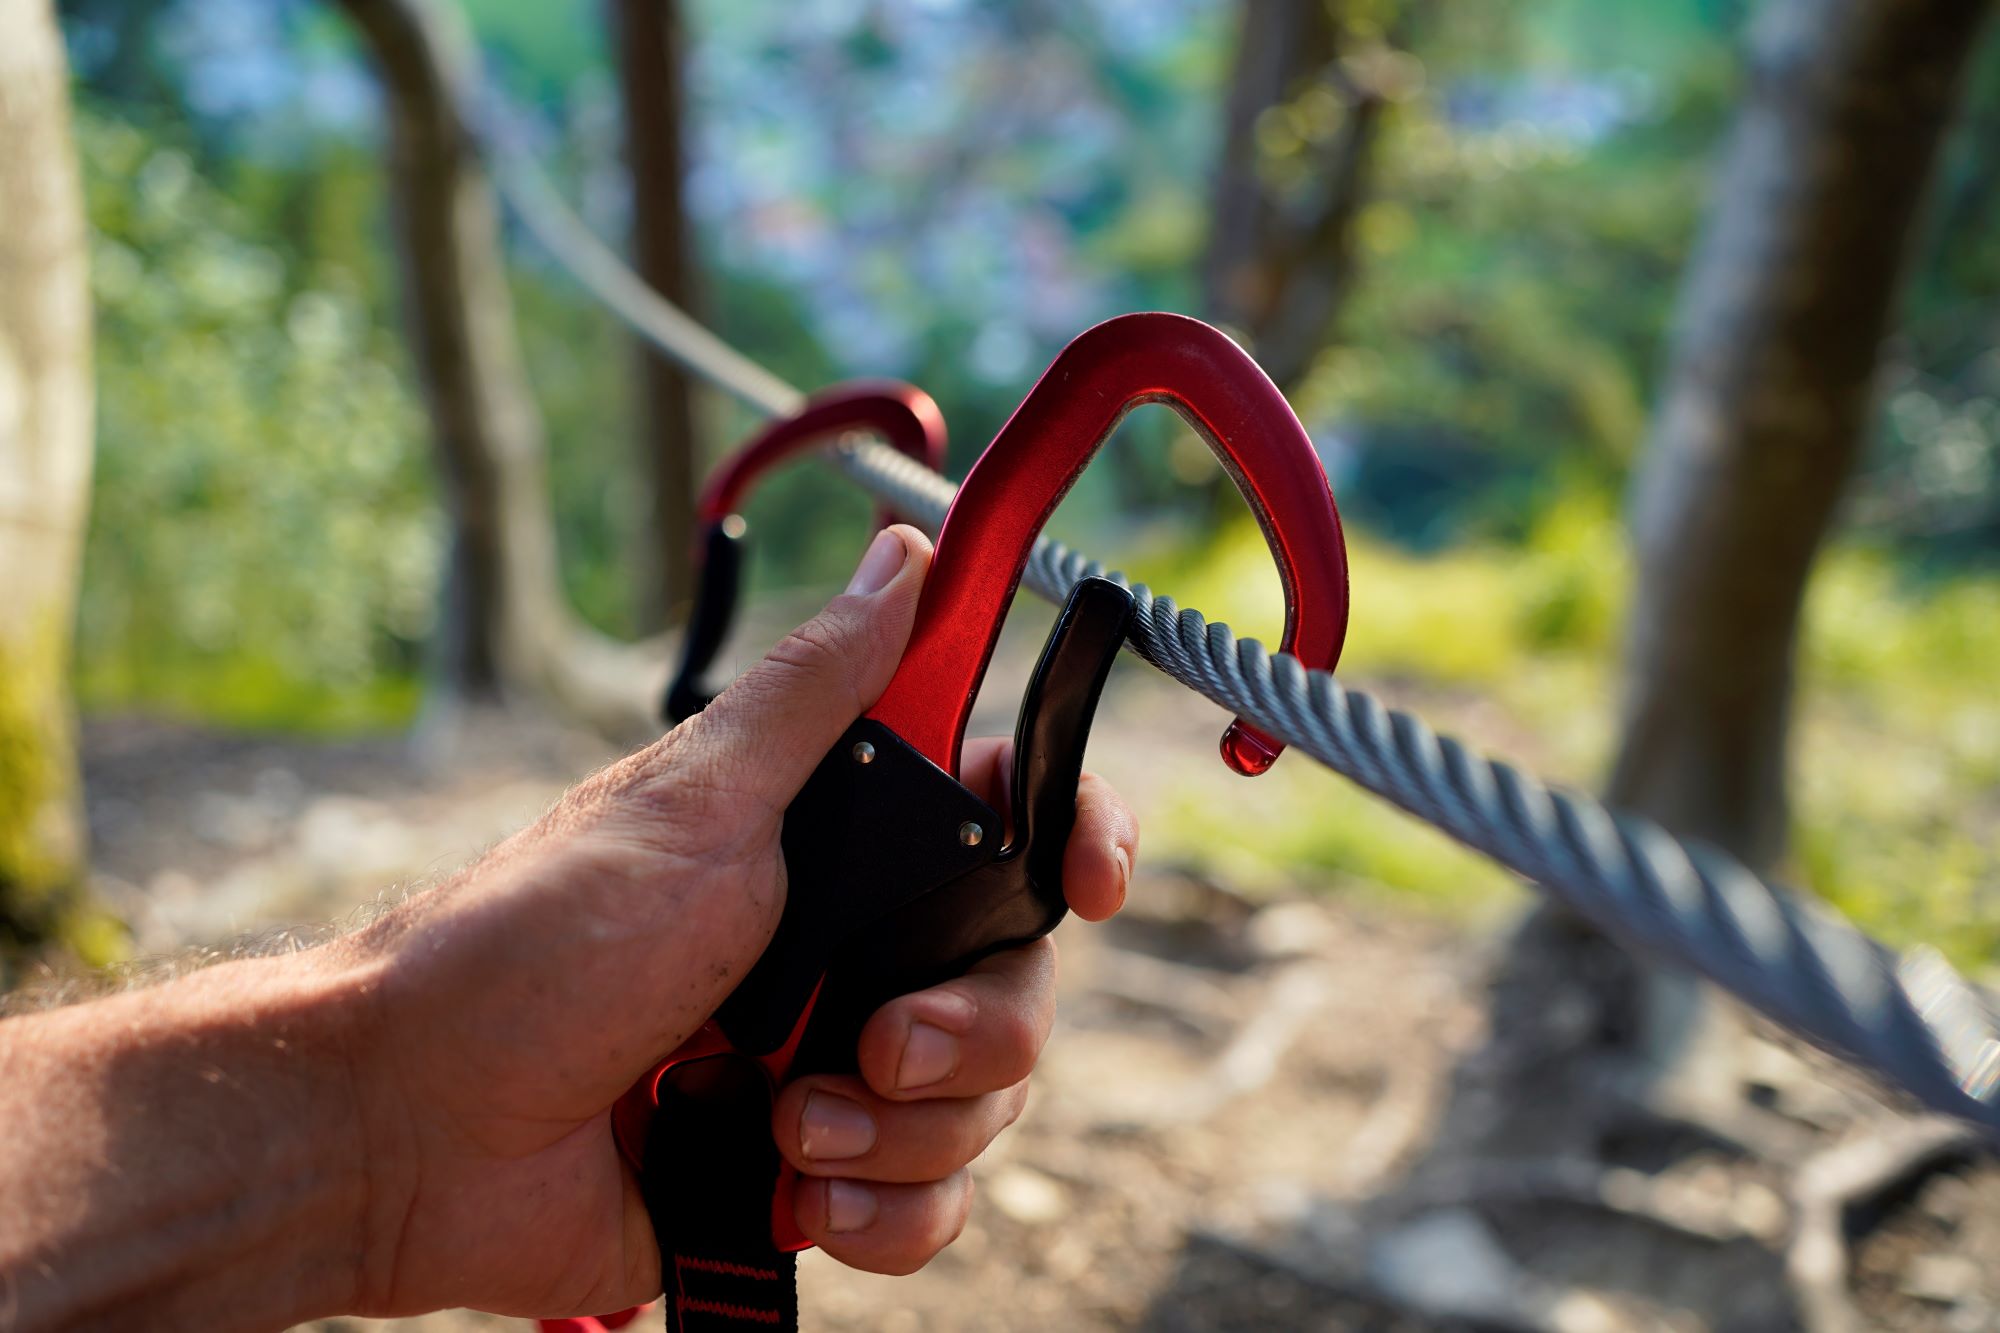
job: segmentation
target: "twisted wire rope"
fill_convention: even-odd
[[[1131,588],[1139,604],[1127,648],[1163,673],[1523,877],[1634,951],[1702,975],[1750,1007],[1817,1045],[1871,1070],[1936,1110],[2000,1131],[2000,1025],[1986,999],[1933,948],[1898,956],[1819,902],[1762,879],[1720,849],[1677,838],[1650,820],[1610,809],[1584,794],[1554,789],[1337,680],[1154,593],[1051,539],[1038,539],[1024,568],[1023,585],[1059,605],[1081,578],[1106,576]],[[475,134],[487,153],[503,197],[542,246],[602,303],[661,353],[761,414],[795,412],[804,395],[727,344],[649,287],[572,212],[534,162]],[[951,481],[879,442],[849,437],[826,451],[835,466],[874,497],[935,532],[955,494]]]

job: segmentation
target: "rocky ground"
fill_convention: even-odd
[[[1901,1177],[1828,1215],[1838,1237],[1851,1240],[1852,1299],[1821,1310],[1797,1295],[1799,1180],[1712,1145],[1619,1172],[1551,1170],[1412,1201],[1405,1173],[1427,1153],[1456,1069],[1486,1038],[1483,981],[1495,945],[1492,933],[1339,898],[1311,885],[1253,898],[1182,867],[1149,863],[1117,923],[1062,929],[1063,1011],[1026,1116],[976,1167],[980,1198],[967,1234],[921,1275],[893,1280],[861,1275],[809,1254],[800,1269],[807,1327],[825,1330],[1427,1330],[1495,1328],[1601,1331],[1891,1328],[1958,1333],[2000,1325],[2000,1175],[1959,1148],[1934,1154],[1947,1168]],[[401,739],[328,742],[245,738],[152,723],[101,721],[86,730],[90,810],[103,884],[149,951],[168,952],[273,930],[318,928],[452,868],[546,808],[564,786],[606,755],[599,744],[528,722],[481,728],[448,757],[417,765]],[[1207,782],[1217,718],[1184,697],[1135,689],[1103,719],[1094,749],[1139,810],[1175,782]],[[433,1332],[525,1326],[461,1311],[382,1325],[343,1319],[319,1327]],[[1809,1130],[1836,1144],[1850,1129],[1839,1120]],[[1215,786],[1215,800],[1250,800],[1243,785]]]

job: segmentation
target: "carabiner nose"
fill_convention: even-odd
[[[1124,414],[1144,402],[1168,404],[1202,436],[1246,497],[1272,551],[1286,600],[1282,647],[1310,667],[1331,669],[1339,659],[1348,617],[1347,568],[1341,524],[1325,471],[1305,430],[1278,389],[1247,354],[1223,333],[1190,317],[1142,312],[1111,319],[1082,333],[1059,354],[968,474],[942,527],[904,662],[872,714],[953,774],[971,707],[1032,544],[1047,518]],[[1239,717],[1221,739],[1222,758],[1236,771],[1253,776],[1267,770],[1284,747],[1276,739]]]

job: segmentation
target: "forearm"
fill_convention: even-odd
[[[11,1329],[146,1328],[260,1329],[340,1310],[353,1299],[366,1196],[362,1140],[348,1069],[355,979],[326,952],[228,964],[158,987],[0,1023],[0,1311],[12,1311]]]

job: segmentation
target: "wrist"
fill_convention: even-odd
[[[0,1215],[0,1275],[11,1269],[21,1287],[22,1327],[270,1328],[350,1308],[356,1289],[368,1189],[352,1056],[354,1015],[364,988],[322,951],[218,966],[158,987],[0,1025],[0,1060],[15,1087],[0,1098],[7,1122],[22,1129],[9,1150],[0,1149]]]

